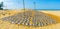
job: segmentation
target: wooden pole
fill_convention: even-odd
[[[34,11],[36,8],[36,2],[34,0]]]
[[[23,0],[23,8],[25,11],[25,1]]]

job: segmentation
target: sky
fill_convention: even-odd
[[[28,9],[60,9],[60,0],[24,0],[25,2],[25,8]],[[4,3],[4,9],[22,9],[23,7],[23,0],[4,0],[0,0],[1,3],[3,1]],[[37,3],[35,5],[36,8],[34,8],[34,3],[33,2]]]

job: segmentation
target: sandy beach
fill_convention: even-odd
[[[41,12],[52,14],[60,17],[60,11],[43,11]]]
[[[16,24],[11,24],[10,22],[6,21],[4,21],[0,20],[0,29],[60,29],[60,17],[59,19],[60,15],[60,11],[40,11],[43,12],[47,14],[51,14],[51,16],[57,20],[57,24],[54,24],[42,27],[34,27],[30,26],[32,27],[26,26],[24,26]],[[12,15],[13,14],[17,13],[16,14],[19,12],[23,12],[21,11],[10,11]],[[14,13],[12,13],[12,12],[13,12]],[[9,15],[8,14],[8,16],[9,16]],[[53,15],[55,16],[52,16]]]

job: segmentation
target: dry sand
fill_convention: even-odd
[[[43,11],[41,12],[52,14],[58,16],[60,16],[60,11]]]
[[[29,26],[22,26],[22,25],[19,26],[19,25],[16,24],[11,24],[10,22],[7,21],[2,21],[2,20],[0,20],[0,29],[60,29],[60,18],[59,17],[60,17],[60,11],[41,11],[45,13],[52,14],[55,15],[54,18],[56,18],[56,19],[59,23],[56,24],[52,24],[52,25],[44,26],[44,27],[29,27]],[[15,14],[13,11],[11,12],[12,14],[14,13]],[[20,12],[20,11],[17,11],[17,12]],[[56,18],[57,15],[57,18]],[[16,11],[15,11],[16,12]],[[13,12],[13,13],[12,12]]]

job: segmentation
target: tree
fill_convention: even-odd
[[[1,2],[0,6],[0,10],[3,10],[3,2]]]

